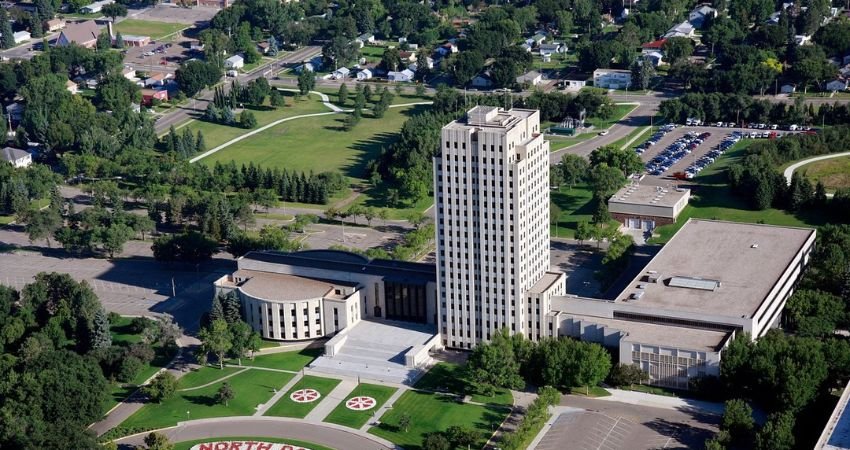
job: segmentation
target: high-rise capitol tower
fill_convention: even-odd
[[[549,144],[540,132],[540,112],[535,110],[513,109],[508,111],[491,106],[477,106],[467,112],[466,118],[448,124],[442,130],[441,151],[434,161],[434,188],[436,200],[437,266],[439,308],[438,321],[445,346],[455,348],[471,348],[503,328],[533,339],[548,335],[547,330],[541,330],[549,309],[549,297],[564,294],[565,275],[548,272],[550,262],[549,239]]]

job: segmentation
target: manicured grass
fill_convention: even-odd
[[[264,414],[268,416],[275,416],[303,418],[325,398],[341,381],[337,379],[305,375]],[[316,389],[322,396],[313,402],[305,403],[298,403],[292,400],[289,396],[295,391],[308,388]]]
[[[412,213],[417,212],[422,213],[433,205],[433,197],[427,196],[414,203],[415,202],[402,201],[394,207],[389,207],[388,193],[385,185],[378,187],[373,187],[364,191],[353,203],[363,206],[379,208],[386,210],[388,220],[403,220],[408,218]],[[374,220],[373,224],[380,223],[380,220]]]
[[[441,392],[448,392],[463,395],[469,395],[472,402],[500,405],[513,405],[513,400],[512,395],[508,389],[495,389],[494,395],[490,396],[481,394],[472,389],[472,383],[466,381],[462,366],[450,363],[440,362],[432,367],[429,371],[418,380],[414,387],[418,389]]]
[[[604,119],[596,117],[586,118],[586,122],[590,123],[598,130],[606,129],[618,122],[629,113],[635,109],[638,106],[634,104],[614,104],[613,111],[611,117]]]
[[[159,39],[167,35],[169,35],[188,27],[184,24],[130,19],[126,19],[115,24],[114,28],[116,33],[120,32],[125,35],[133,35],[148,36],[153,40]]]
[[[726,168],[739,162],[744,155],[746,148],[755,141],[749,140],[742,140],[692,180],[692,196],[688,206],[680,213],[676,223],[656,228],[651,243],[665,243],[674,235],[689,218],[720,220],[749,223],[761,223],[784,226],[805,227],[819,226],[826,223],[826,216],[816,211],[804,211],[794,214],[778,209],[752,210],[743,198],[732,192],[727,179]]]
[[[364,425],[372,416],[397,390],[396,388],[372,384],[361,383],[355,388],[353,392],[332,411],[324,420],[326,422],[334,423],[358,429]],[[349,409],[346,405],[347,400],[357,396],[368,396],[376,399],[376,405],[371,409],[364,411],[357,411]]]
[[[281,342],[263,339],[261,344],[260,347],[262,349],[279,347]]]
[[[188,450],[194,446],[201,443],[212,442],[235,441],[250,441],[276,443],[285,443],[297,447],[308,448],[312,450],[334,450],[334,449],[309,442],[290,439],[273,438],[253,436],[236,436],[234,437],[228,437],[212,438],[179,442],[174,444],[174,450]]]
[[[383,55],[387,48],[381,46],[365,45],[360,51],[362,57],[366,58],[367,62],[380,62]]]
[[[596,133],[583,133],[569,137],[557,137],[550,135],[546,136],[550,143],[550,151],[556,151],[591,139],[597,135]]]
[[[112,336],[112,340],[113,344],[118,345],[126,344],[127,345],[140,342],[143,337],[139,334],[134,333],[130,328],[130,325],[133,319],[132,317],[122,316],[110,322],[110,329]]]
[[[255,213],[254,216],[259,219],[277,220],[284,221],[290,221],[295,218],[291,215],[287,214],[265,213]]]
[[[187,419],[187,410],[191,419],[232,416],[251,415],[256,411],[256,407],[265,402],[274,395],[273,389],[280,389],[294,376],[287,373],[259,370],[249,370],[227,380],[236,395],[227,406],[217,403],[215,396],[222,383],[218,383],[202,389],[178,393],[159,404],[147,404],[121,424],[126,427],[149,427],[156,428],[170,426]]]
[[[557,221],[557,226],[552,226],[552,236],[556,237],[573,238],[577,229],[578,223],[583,221],[590,222],[594,211],[593,195],[588,185],[582,183],[576,185],[571,188],[567,186],[563,186],[558,190],[550,191],[550,200],[562,209]]]
[[[7,225],[15,220],[15,217],[12,215],[0,215],[0,225]]]
[[[594,397],[604,397],[612,395],[608,391],[601,387],[597,386],[592,386],[588,388],[584,387],[574,387],[570,389],[570,394],[581,396]]]
[[[814,184],[821,181],[829,192],[833,192],[839,189],[844,189],[850,187],[850,157],[840,157],[814,162],[796,169]]]
[[[280,119],[293,116],[331,111],[321,103],[318,96],[312,94],[299,100],[294,100],[294,93],[286,91],[280,91],[286,99],[286,106],[275,108],[268,106],[247,108],[256,116],[258,128]],[[194,135],[200,130],[204,137],[205,144],[208,150],[216,147],[228,141],[251,131],[234,125],[225,125],[197,120],[186,125]],[[240,159],[236,161],[243,161],[247,163],[249,158]],[[229,162],[231,157],[221,161]],[[182,128],[177,132],[182,133]],[[213,157],[207,157],[204,161]]]
[[[255,356],[253,360],[249,358],[242,358],[242,365],[269,368],[297,372],[303,368],[318,356],[322,354],[323,349],[317,348],[309,348],[298,351],[282,352]],[[235,364],[236,360],[231,360],[227,363]]]
[[[359,124],[348,132],[342,130],[345,113],[301,119],[283,123],[232,145],[202,160],[206,164],[211,165],[218,161],[224,163],[234,160],[239,164],[251,162],[264,167],[276,167],[308,172],[340,171],[349,177],[362,180],[366,177],[366,164],[380,154],[381,150],[387,147],[398,138],[397,132],[408,118],[416,111],[415,107],[389,109],[381,120],[364,115]]]
[[[459,403],[451,396],[413,391],[408,391],[403,394],[388,412],[382,416],[380,426],[369,428],[369,433],[382,437],[407,449],[420,449],[426,433],[446,430],[449,426],[458,425],[473,429],[477,432],[478,440],[471,448],[481,448],[508,414],[509,408],[493,406],[483,406]],[[400,417],[406,413],[410,418],[410,428],[406,431],[398,427]]]
[[[181,377],[178,385],[179,389],[186,389],[204,385],[244,369],[237,367],[230,367],[226,366],[222,369],[220,369],[216,366],[204,366],[189,373]]]

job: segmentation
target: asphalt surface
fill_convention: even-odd
[[[187,120],[192,119],[202,114],[206,109],[209,102],[213,97],[213,91],[208,89],[197,96],[196,100],[165,115],[159,117],[155,125],[155,131],[159,134],[165,133],[173,124],[175,126]],[[321,47],[315,46],[310,46],[301,48],[290,53],[280,60],[268,63],[258,67],[249,73],[236,77],[243,86],[250,81],[265,76],[269,70],[275,67],[282,67],[286,65],[300,62],[313,57],[321,52]],[[229,90],[230,83],[228,82],[233,79],[229,77],[224,85],[225,91]]]
[[[342,430],[334,427],[307,423],[297,419],[257,417],[253,418],[232,418],[181,422],[178,426],[161,431],[173,442],[222,437],[245,436],[258,436],[305,441],[340,450],[387,450],[394,448],[366,435]],[[117,440],[120,448],[132,448],[143,443],[144,434]]]

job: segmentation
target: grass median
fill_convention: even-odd
[[[298,351],[281,352],[265,354],[256,356],[252,359],[248,358],[242,358],[242,366],[258,367],[290,371],[295,372],[299,371],[321,354],[323,350],[318,348],[309,348]],[[239,361],[233,360],[228,360],[227,364],[235,364]]]
[[[344,401],[340,402],[337,406],[323,421],[346,426],[357,429],[363,426],[373,415],[397,390],[396,388],[372,384],[360,383]],[[376,402],[374,407],[368,410],[362,411],[356,411],[348,408],[345,401],[358,396],[366,396],[374,398]]]
[[[305,375],[264,414],[267,416],[276,416],[285,417],[304,418],[339,384],[341,380],[337,379]],[[295,392],[304,389],[313,389],[317,391],[322,395],[319,398],[311,402],[305,403],[300,403],[291,399],[290,395]]]

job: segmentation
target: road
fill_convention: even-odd
[[[155,130],[157,134],[165,133],[171,126],[175,126],[204,112],[213,96],[213,91],[208,89],[200,94],[197,99],[182,107],[175,109],[174,111],[160,117],[155,124]],[[249,73],[244,75],[240,75],[237,79],[243,85],[250,81],[263,76],[273,66],[279,66],[300,62],[306,59],[312,58],[321,52],[321,47],[315,46],[308,46],[290,53],[280,60],[269,63],[258,67]],[[225,83],[225,90],[229,90],[229,83]]]
[[[394,448],[382,439],[365,434],[346,431],[341,427],[308,423],[298,419],[263,417],[235,417],[218,419],[206,419],[182,422],[177,426],[161,431],[173,442],[179,442],[220,437],[257,436],[305,441],[340,450],[388,450]],[[119,447],[126,448],[143,444],[144,434],[118,440]]]

